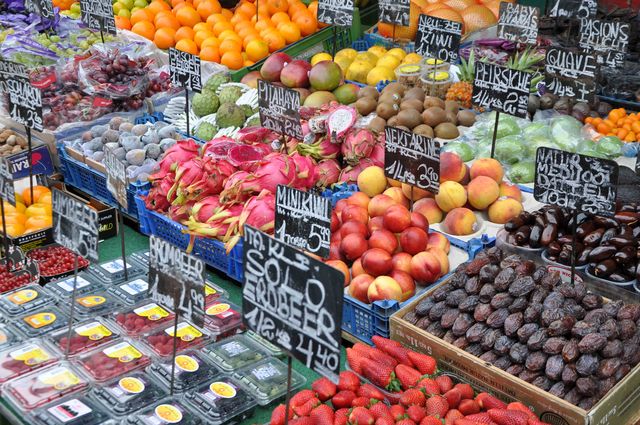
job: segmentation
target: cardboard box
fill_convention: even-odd
[[[555,425],[623,425],[636,423],[640,415],[640,365],[638,365],[588,412],[546,392],[454,346],[403,320],[403,316],[414,308],[421,300],[440,286],[446,283],[445,281],[397,312],[391,319],[390,326],[391,339],[398,341],[410,348],[431,355],[437,359],[439,368],[446,370],[461,376],[475,387],[485,389],[507,402],[519,400],[528,406],[545,422]]]

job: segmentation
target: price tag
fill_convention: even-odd
[[[583,19],[588,18],[595,17],[597,10],[597,0],[556,0],[556,1],[549,12],[550,17]]]
[[[499,38],[518,43],[533,44],[537,43],[538,30],[539,10],[537,7],[526,6],[514,3],[500,2],[498,29],[497,32]]]
[[[581,211],[596,214],[614,214],[617,193],[618,167],[616,162],[589,156],[577,154],[549,148],[541,147],[536,151],[536,166],[534,186],[534,197],[537,201],[548,204],[553,204],[573,210],[580,208]]]
[[[5,157],[0,158],[0,197],[8,202],[15,207],[16,204],[15,191],[13,177],[12,173],[11,173],[9,160]]]
[[[565,96],[573,98],[578,101],[590,102],[595,98],[596,84],[596,79],[598,71],[598,65],[594,55],[576,50],[557,47],[549,47],[546,52],[545,65],[545,86],[547,90],[559,96]]]
[[[53,237],[56,242],[83,257],[94,262],[98,262],[98,244],[99,240],[98,235],[99,219],[97,211],[88,205],[56,188],[53,188],[52,195],[53,225]]]
[[[183,319],[201,327],[204,325],[205,303],[205,294],[204,290],[206,274],[204,262],[194,256],[190,255],[171,244],[152,235],[150,239],[149,262],[149,291],[151,298],[159,304],[171,309],[175,309]]]
[[[318,21],[325,24],[346,27],[351,27],[353,20],[354,4],[354,0],[319,0],[318,5]]]
[[[44,19],[51,19],[55,18],[53,5],[51,0],[25,0],[25,7],[26,11],[40,15]]]
[[[275,232],[278,239],[290,245],[325,258],[329,255],[331,232],[331,206],[330,199],[318,196],[309,192],[302,191],[278,184],[276,195]]]
[[[81,17],[82,21],[90,29],[104,32],[115,35],[117,32],[115,22],[112,2],[108,0],[80,0]]]
[[[266,128],[270,129],[283,135],[290,136],[299,140],[303,139],[302,127],[300,121],[300,94],[296,91],[282,87],[276,86],[260,79],[258,82],[258,102],[261,125]]]
[[[630,24],[617,21],[606,21],[594,19],[583,19],[580,23],[580,32],[579,47],[588,51],[592,51],[596,53],[598,64],[612,68],[620,68],[624,66],[625,55],[627,54],[630,35]]]
[[[7,61],[0,61],[0,75],[2,82],[2,91],[8,95],[8,104],[9,114],[11,119],[36,131],[43,131],[42,95],[40,89],[32,86],[29,77],[28,71],[23,65]]]
[[[419,18],[416,40],[416,52],[424,57],[431,58],[435,58],[447,62],[455,62],[459,57],[458,53],[462,31],[462,25],[461,23],[426,15],[420,15]]]
[[[104,149],[104,163],[107,174],[107,187],[110,192],[117,201],[124,209],[128,209],[128,196],[127,192],[128,184],[128,179],[126,173],[126,165],[116,157],[111,149]]]
[[[379,21],[386,23],[403,26],[409,26],[410,6],[410,0],[379,0]]]
[[[284,350],[314,371],[337,382],[340,369],[340,350],[344,276],[340,271],[245,224],[244,250],[243,321],[249,329]]]
[[[531,74],[527,72],[515,70],[508,68],[478,61],[476,64],[476,69],[472,97],[473,104],[489,109],[497,110],[504,113],[522,118],[526,118],[528,114],[528,105]]]
[[[201,70],[201,61],[198,56],[172,48],[169,48],[169,62],[171,82],[174,86],[179,86],[191,91],[194,91],[200,93],[202,89]]]
[[[385,131],[385,176],[436,194],[439,190],[440,150],[440,143],[426,136],[415,134],[398,128],[386,126]]]

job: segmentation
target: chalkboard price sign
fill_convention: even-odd
[[[461,23],[448,20],[427,15],[420,15],[419,18],[416,39],[416,52],[424,57],[435,58],[447,62],[455,62],[458,58],[458,53],[462,31],[462,25]]]
[[[107,188],[116,200],[124,209],[128,209],[128,194],[127,196],[128,180],[126,170],[126,165],[116,157],[111,149],[104,149],[104,163],[107,175]]]
[[[296,91],[287,88],[276,86],[260,79],[258,82],[258,99],[260,119],[262,126],[284,135],[293,137],[301,141],[303,137],[302,127],[300,121],[300,94]]]
[[[413,186],[436,193],[439,189],[439,178],[440,162],[439,158],[440,144],[429,137],[412,133],[398,128],[386,126],[385,131],[386,140],[385,145],[385,176]]]
[[[514,42],[529,44],[536,44],[538,32],[539,9],[536,7],[527,6],[514,3],[501,2],[500,4],[498,28],[497,32],[498,38]]]
[[[53,225],[53,237],[56,242],[91,261],[98,262],[98,244],[99,240],[98,236],[99,220],[97,211],[88,205],[56,188],[53,188],[52,195]]]
[[[476,67],[472,98],[473,104],[489,109],[492,109],[522,118],[527,118],[527,113],[531,75],[530,73],[478,61]]]
[[[248,328],[287,352],[307,367],[337,382],[340,369],[340,350],[344,275],[340,271],[319,261],[288,245],[265,234],[245,224],[244,252],[243,321]]]
[[[573,210],[579,209],[582,211],[594,214],[613,214],[615,209],[618,175],[618,165],[614,161],[542,147],[536,151],[536,166],[534,186],[534,198],[539,202],[556,205]]]
[[[584,19],[580,21],[580,32],[579,47],[586,50],[596,52],[598,63],[604,66],[612,68],[619,68],[624,66],[625,55],[627,51],[630,37],[630,24],[617,21],[607,21],[595,19]]]
[[[32,129],[39,131],[43,131],[42,98],[41,91],[31,85],[27,69],[21,64],[0,60],[0,76],[2,87],[2,91],[8,95],[8,107],[10,118],[15,121]]]
[[[556,1],[549,12],[549,17],[568,18],[583,19],[595,17],[598,5],[597,0],[556,0]]]
[[[1,197],[15,207],[16,204],[15,191],[13,179],[13,176],[10,170],[10,164],[7,158],[0,158],[0,197]]]
[[[410,4],[410,0],[379,0],[379,21],[395,25],[405,26],[409,26]]]
[[[89,28],[98,31],[100,31],[115,35],[117,33],[116,29],[112,2],[108,0],[80,0],[80,5],[82,22]]]
[[[596,78],[598,71],[598,65],[594,55],[573,49],[568,49],[557,47],[549,47],[546,52],[545,67],[545,86],[547,90],[559,96],[566,96],[574,99],[578,101],[589,102],[593,100],[595,96],[596,86]]]
[[[205,284],[206,272],[204,262],[200,259],[188,254],[177,247],[153,235],[150,239],[149,260],[149,292],[152,299],[159,304],[171,309],[175,309],[182,319],[201,327],[204,325],[205,303]]]
[[[201,59],[196,55],[181,51],[174,48],[169,48],[169,64],[171,81],[172,85],[182,87],[188,90],[200,93],[202,89],[201,68]]]
[[[328,257],[331,237],[331,204],[330,199],[326,198],[285,186],[278,185],[276,195],[275,235],[280,240],[292,246],[320,256],[324,258]]]
[[[25,0],[25,8],[27,12],[35,13],[45,19],[54,19],[54,11],[53,4],[51,0]]]
[[[346,27],[350,27],[353,22],[354,0],[319,0],[318,5],[318,21],[325,24]]]

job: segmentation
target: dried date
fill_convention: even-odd
[[[598,387],[597,382],[590,377],[582,377],[578,378],[575,385],[578,392],[584,396],[590,397],[593,396],[597,393]]]
[[[523,364],[525,363],[529,355],[529,351],[526,345],[518,342],[515,342],[509,351],[509,355],[511,359],[514,363]]]
[[[539,284],[547,273],[547,269],[545,267],[541,266],[539,268],[538,266],[532,275],[532,277],[535,282]]]
[[[484,303],[489,303],[492,299],[496,293],[496,291],[493,285],[491,284],[484,284],[479,293],[479,300]]]
[[[517,276],[515,270],[509,267],[501,270],[495,278],[493,284],[496,290],[502,291],[506,291],[509,287],[511,283],[515,280]]]
[[[569,315],[577,320],[581,320],[585,317],[586,313],[586,311],[581,305],[577,304],[571,304],[563,306],[563,311]]]
[[[474,310],[474,319],[478,322],[485,322],[488,318],[493,312],[493,310],[489,304],[480,303],[482,304],[478,304]]]
[[[502,370],[506,370],[510,367],[512,366],[512,362],[508,356],[501,356],[492,364]]]
[[[560,319],[552,322],[548,328],[548,334],[551,336],[562,336],[570,334],[572,328],[576,322],[574,318],[570,316],[565,316]]]
[[[416,312],[419,316],[423,316],[427,315],[435,303],[435,302],[432,297],[427,297],[418,303],[415,310]]]
[[[485,251],[488,259],[490,260],[491,264],[493,264],[498,265],[502,259],[503,258],[503,254],[502,250],[498,247],[494,247],[496,246],[490,248]]]
[[[519,313],[513,313],[508,316],[505,320],[504,325],[504,329],[505,335],[511,337],[515,337],[520,327],[524,325],[523,313],[517,312]]]
[[[545,370],[545,374],[548,378],[556,381],[560,380],[563,371],[565,367],[565,364],[561,356],[557,355],[548,357],[546,362],[544,370]]]
[[[591,293],[587,293],[582,300],[582,304],[587,310],[591,310],[602,307],[603,303],[603,298],[599,295]]]
[[[481,268],[478,276],[481,283],[488,283],[493,281],[499,273],[501,269],[496,265],[492,264],[488,264]]]
[[[581,282],[574,282],[575,297],[574,297],[576,301],[581,302],[586,294],[587,294],[587,289],[585,284]]]
[[[565,362],[570,363],[576,361],[580,355],[578,347],[578,340],[572,339],[563,347],[562,352],[562,357]]]
[[[562,283],[553,290],[563,295],[566,298],[574,298],[576,295],[574,286],[569,283]]]
[[[468,341],[472,343],[476,343],[481,341],[485,333],[488,329],[484,323],[475,323],[468,329],[465,335]]]
[[[493,296],[490,302],[491,307],[495,309],[504,308],[508,307],[512,303],[514,299],[512,296],[505,292],[501,292]]]
[[[447,296],[452,290],[452,285],[448,284],[439,287],[433,292],[431,296],[432,296],[435,302],[440,302],[445,300]]]
[[[635,322],[629,319],[624,319],[618,322],[618,332],[620,337],[623,341],[632,338],[636,332],[637,328]]]
[[[467,275],[472,276],[478,275],[481,269],[486,265],[490,263],[489,257],[485,256],[477,256],[467,264],[465,271]]]
[[[623,343],[617,339],[613,339],[615,340],[608,341],[604,348],[603,348],[601,352],[604,358],[609,358],[620,357],[623,352]]]
[[[459,304],[458,308],[461,312],[472,313],[473,313],[475,309],[479,302],[479,297],[476,295],[470,295]]]
[[[578,402],[578,407],[582,409],[587,411],[589,410],[597,403],[598,399],[595,397],[586,397],[582,399],[581,399],[579,403]]]
[[[603,306],[603,308],[608,315],[612,318],[617,318],[618,313],[623,306],[624,305],[623,301],[619,300],[614,300],[616,301],[610,301]]]
[[[445,342],[452,344],[455,341],[456,337],[449,329],[442,338]]]
[[[577,372],[574,364],[567,364],[562,372],[562,376],[561,377],[562,381],[566,383],[567,384],[575,384],[579,376]]]
[[[465,335],[467,331],[474,323],[473,319],[470,314],[464,313],[460,313],[453,324],[451,329],[454,335],[459,336]]]
[[[542,304],[543,302],[549,294],[549,293],[546,289],[542,287],[538,287],[529,295],[529,299],[530,303],[535,304]]]
[[[553,355],[561,353],[564,346],[567,342],[566,338],[560,337],[549,337],[545,342],[543,346],[542,350],[547,354]]]
[[[618,338],[619,334],[616,319],[609,319],[599,327],[599,333],[606,337],[609,340],[614,340]]]
[[[576,370],[580,376],[588,376],[594,374],[597,370],[599,364],[599,360],[597,355],[591,354],[582,354],[576,363]]]
[[[477,357],[481,355],[484,351],[477,342],[474,344],[470,344],[466,349],[467,352]]]
[[[530,305],[525,309],[523,318],[524,316],[525,323],[536,323],[539,321],[542,311],[542,305],[538,304],[532,304],[534,305]]]
[[[598,333],[587,334],[579,343],[578,346],[580,353],[595,353],[601,350],[606,345],[607,341],[606,337]]]
[[[618,358],[609,358],[601,361],[599,364],[597,371],[597,376],[601,378],[608,378],[614,376],[616,372],[622,364],[621,360]]]
[[[498,359],[498,355],[495,352],[491,351],[488,351],[479,356],[480,361],[481,360],[492,364]]]
[[[544,288],[548,290],[553,290],[557,285],[561,283],[561,279],[557,273],[548,273],[540,280],[540,285]]]
[[[537,377],[541,376],[541,372],[532,372],[526,369],[525,369],[517,376],[521,379],[525,381],[530,383],[534,381]]]
[[[470,295],[475,295],[479,294],[482,285],[479,281],[478,276],[469,277],[465,285],[465,291]]]
[[[532,384],[533,385],[545,391],[549,390],[553,384],[553,382],[545,376],[539,376],[531,382]]]
[[[421,317],[416,314],[415,310],[413,310],[409,312],[403,317],[404,320],[413,325],[415,325]]]
[[[481,347],[485,350],[492,350],[495,343],[499,337],[503,336],[502,330],[496,329],[490,329],[485,332],[481,341],[480,340]]]
[[[518,276],[530,276],[535,272],[536,268],[535,264],[533,261],[529,260],[525,260],[516,267],[515,270]]]
[[[525,362],[525,366],[528,370],[535,371],[539,371],[545,369],[545,364],[546,366],[548,356],[540,351],[537,351],[530,354],[527,358]]]
[[[520,364],[513,364],[504,371],[515,376],[517,376],[525,370],[524,366]]]
[[[457,270],[451,277],[450,282],[451,285],[455,288],[464,288],[465,284],[466,284],[467,278],[466,274],[462,271]]]
[[[640,305],[634,304],[627,304],[620,308],[617,315],[617,320],[624,320],[628,319],[634,321],[634,322],[640,318]]]
[[[589,322],[583,320],[576,323],[571,331],[573,336],[581,338],[585,337],[586,335],[598,332],[599,325]]]
[[[627,364],[623,364],[616,372],[615,376],[616,382],[617,382],[623,379],[631,370],[631,366]]]
[[[458,337],[453,343],[454,346],[460,349],[465,349],[469,346],[469,342],[467,341],[465,337]]]
[[[457,308],[462,301],[467,297],[467,293],[462,289],[458,289],[451,291],[447,296],[445,300],[446,304],[450,307],[455,307]]]
[[[599,399],[604,397],[615,385],[617,382],[615,378],[614,377],[610,377],[605,379],[600,379],[598,382],[598,391],[597,396]]]
[[[448,309],[447,305],[444,301],[440,301],[433,305],[430,310],[428,315],[429,319],[433,322],[439,321],[444,314]]]
[[[640,354],[638,345],[634,344],[630,344],[627,340],[624,344],[623,353],[621,359],[625,362],[635,366],[640,360]]]
[[[564,400],[572,404],[577,406],[582,398],[582,397],[578,392],[576,388],[575,387],[570,390],[567,393],[564,398]]]
[[[421,318],[420,318],[416,324],[416,326],[424,330],[426,330],[431,323],[432,323],[428,316],[426,316]]]
[[[508,267],[514,268],[514,271],[517,266],[523,262],[523,260],[520,255],[516,254],[513,254],[506,257],[502,260],[500,264],[500,268],[504,269]]]
[[[528,306],[529,302],[526,297],[518,297],[509,305],[508,309],[510,313],[521,312],[525,310]]]
[[[446,311],[442,316],[442,317],[440,321],[441,326],[445,329],[450,329],[453,325],[455,321],[458,317],[460,313],[457,309],[451,308]]]
[[[518,328],[517,334],[518,340],[522,343],[527,343],[527,342],[531,335],[536,332],[539,328],[538,324],[532,323],[528,323],[523,325],[519,330]]]
[[[516,341],[510,338],[505,335],[499,337],[496,341],[493,348],[497,353],[505,355],[509,352],[512,347],[516,342]]]
[[[524,276],[516,279],[509,287],[508,292],[513,296],[517,298],[518,297],[526,296],[534,290],[536,285],[533,279],[529,276]]]
[[[586,314],[583,320],[596,324],[600,326],[610,318],[604,309],[598,308],[599,309],[594,309],[586,313]]]
[[[566,386],[563,382],[557,382],[549,389],[549,393],[557,397],[562,398],[564,397],[567,391]]]
[[[556,308],[554,309],[547,309],[542,311],[541,318],[541,324],[546,327],[550,326],[551,323],[564,317],[564,311],[560,308]]]
[[[532,351],[536,351],[541,349],[545,343],[548,337],[547,334],[546,329],[540,329],[535,332],[531,336],[527,342],[528,348]]]
[[[565,297],[561,294],[556,292],[552,292],[547,295],[543,302],[543,308],[546,310],[560,309],[565,301]]]
[[[507,308],[502,308],[495,311],[489,315],[486,321],[487,325],[493,328],[502,328],[504,324],[506,319],[509,315]]]
[[[439,322],[434,322],[430,324],[426,330],[429,333],[435,336],[436,337],[441,338],[445,335],[446,331],[440,324]]]

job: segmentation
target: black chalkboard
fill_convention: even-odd
[[[174,48],[169,48],[169,65],[171,81],[172,85],[182,87],[188,90],[200,93],[202,89],[201,70],[201,59],[196,55],[181,51]]]
[[[346,27],[350,27],[353,22],[354,0],[318,0],[318,11],[317,13],[318,21],[325,24]]]
[[[386,23],[403,26],[409,26],[410,8],[410,0],[379,0],[378,6],[379,8],[379,21]]]
[[[128,180],[126,170],[127,166],[114,155],[111,149],[105,148],[104,151],[104,158],[103,163],[105,167],[107,175],[107,188],[116,200],[124,209],[128,209],[128,196],[127,192],[128,184]]]
[[[0,75],[2,88],[2,92],[6,94],[8,99],[8,103],[7,107],[11,119],[36,131],[43,131],[42,95],[40,89],[33,87],[29,79],[29,73],[24,65],[6,61],[0,60]]]
[[[14,206],[16,205],[15,190],[14,185],[13,176],[10,169],[10,164],[7,158],[0,158],[0,197],[8,202]]]
[[[435,58],[447,62],[454,62],[460,57],[458,53],[462,31],[462,25],[461,23],[421,14],[419,17],[416,39],[416,52],[424,57]]]
[[[149,260],[149,294],[155,302],[179,313],[182,319],[201,327],[204,325],[205,303],[205,289],[206,269],[203,261],[187,253],[175,246],[153,235],[150,239]]]
[[[536,151],[536,166],[534,186],[534,198],[540,202],[596,214],[613,214],[615,210],[615,204],[617,192],[618,166],[614,161],[548,148],[542,147]]]
[[[539,9],[536,7],[522,5],[515,3],[500,2],[498,29],[497,36],[502,39],[515,42],[529,44],[537,44],[538,31]]]
[[[639,149],[636,157],[636,161],[635,170],[636,174],[640,176],[640,151]]]
[[[258,101],[260,118],[262,126],[284,135],[293,137],[300,140],[303,138],[302,127],[300,121],[300,92],[283,87],[276,86],[260,79],[258,82]]]
[[[545,89],[559,96],[566,96],[574,99],[578,101],[590,102],[594,99],[596,90],[596,79],[598,72],[598,66],[597,61],[594,55],[575,49],[569,49],[557,47],[549,47],[546,52],[545,65]]]
[[[113,6],[111,0],[80,0],[81,17],[82,21],[88,28],[96,31],[100,31],[115,35],[117,33],[114,16]]]
[[[426,136],[415,134],[398,128],[386,126],[385,131],[385,175],[390,178],[435,193],[439,191],[440,149],[440,143]]]
[[[53,225],[53,237],[56,242],[87,259],[94,262],[98,262],[99,222],[99,218],[96,210],[78,199],[56,188],[53,188],[52,195]]]
[[[628,46],[630,37],[630,24],[617,21],[609,21],[594,19],[584,19],[580,21],[580,38],[578,43],[580,48],[589,51],[595,52],[599,64],[606,67],[615,68],[620,68],[624,66],[625,56],[628,50]]]
[[[53,19],[55,15],[53,5],[51,0],[25,0],[25,8],[27,12],[35,13],[45,19]]]
[[[548,14],[550,17],[582,19],[595,17],[598,5],[597,0],[556,0]]]
[[[477,61],[475,68],[475,76],[473,88],[472,101],[474,105],[502,112],[522,118],[526,118],[528,114],[527,110],[530,88],[531,74],[527,72],[515,70],[497,65]]]
[[[330,199],[282,185],[278,185],[276,195],[275,236],[280,240],[292,246],[320,256],[324,258],[328,258],[331,235],[331,203]]]
[[[343,306],[344,276],[340,271],[295,249],[250,226],[244,225],[244,254],[243,321],[248,328],[287,352],[312,370],[337,382],[340,370],[341,340],[341,329]]]

